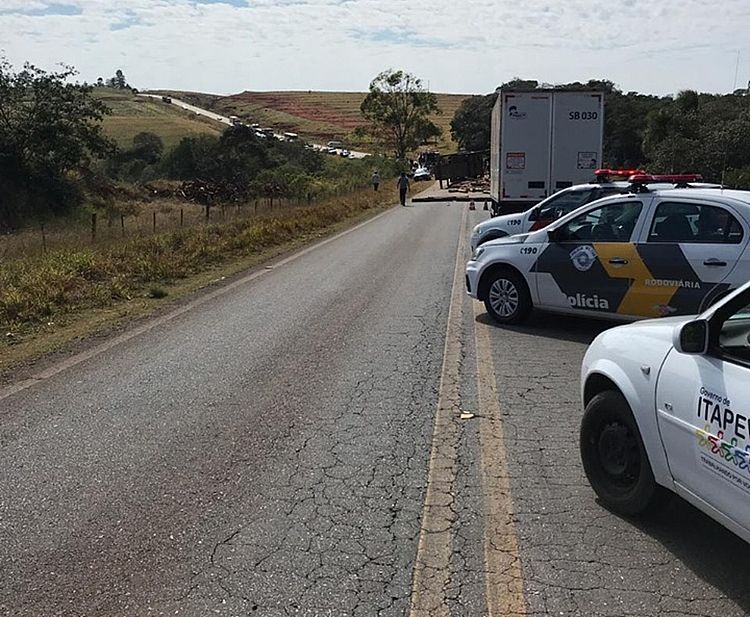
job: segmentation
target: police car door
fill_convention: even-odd
[[[638,312],[645,316],[660,316],[697,313],[705,309],[709,302],[729,290],[727,278],[740,259],[749,236],[738,216],[724,204],[698,198],[673,198],[665,195],[656,199],[651,220],[644,242],[639,243],[638,252],[646,271],[645,280],[637,282]]]
[[[535,266],[540,306],[577,311],[589,311],[610,313],[617,312],[622,301],[626,297],[634,277],[632,255],[635,249],[632,239],[636,230],[640,230],[641,216],[647,196],[628,196],[585,211],[553,231],[548,245],[544,249]]]
[[[714,319],[709,321],[714,341],[705,354],[687,354],[671,350],[660,372],[656,395],[659,429],[672,476],[680,487],[699,497],[744,527],[750,530],[750,338],[750,307],[745,305],[750,299],[750,292],[738,297],[739,305],[720,307]]]

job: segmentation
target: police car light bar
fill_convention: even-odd
[[[638,169],[619,169],[599,168],[601,169],[596,169],[594,173],[596,177],[620,177],[629,178],[634,175],[644,175],[647,173],[645,171]]]
[[[698,174],[667,174],[655,175],[639,173],[630,176],[629,181],[634,184],[661,183],[682,183],[703,181],[702,175]]]

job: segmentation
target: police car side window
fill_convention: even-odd
[[[709,244],[738,244],[742,242],[744,234],[742,227],[735,217],[728,211],[720,207],[689,203],[673,202],[663,202],[658,205],[651,227],[647,242]]]
[[[557,231],[557,241],[562,242],[628,242],[631,236],[639,215],[642,209],[642,202],[629,200],[631,201],[611,203],[587,212],[571,220]]]

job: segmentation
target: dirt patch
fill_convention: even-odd
[[[308,120],[335,125],[350,131],[367,124],[359,114],[358,105],[348,108],[338,108],[323,104],[319,101],[307,100],[294,93],[260,93],[247,92],[225,99],[236,104],[248,104],[277,111]]]

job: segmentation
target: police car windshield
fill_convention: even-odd
[[[539,212],[539,218],[544,219],[556,219],[582,205],[584,205],[590,201],[595,189],[591,189],[567,191],[557,196],[552,196],[548,202],[542,206]]]

